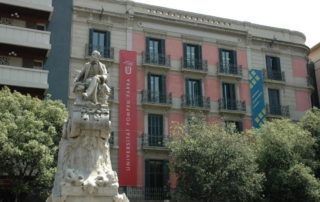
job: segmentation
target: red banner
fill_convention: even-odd
[[[135,51],[130,51],[122,50],[120,51],[119,88],[119,182],[120,186],[137,186],[137,71],[136,58],[137,56]]]

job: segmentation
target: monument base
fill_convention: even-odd
[[[123,200],[125,196],[118,193],[117,187],[109,187],[97,188],[92,190],[91,189],[92,193],[88,193],[83,191],[82,187],[63,186],[62,189],[61,196],[52,196],[52,195],[48,198],[46,202],[108,202],[121,201],[125,201],[127,200]]]
[[[114,202],[113,197],[106,197],[100,196],[102,197],[96,196],[69,196],[65,198],[62,199],[64,200],[59,199],[56,201],[53,200],[52,202],[61,202],[59,201],[64,202]]]

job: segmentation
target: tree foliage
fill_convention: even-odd
[[[19,197],[27,193],[45,193],[51,187],[56,164],[54,160],[57,150],[58,140],[60,139],[63,123],[67,115],[66,109],[61,102],[48,99],[44,101],[29,96],[25,96],[17,92],[11,93],[8,88],[4,88],[0,93],[0,157],[1,161],[0,166],[0,176],[7,178],[10,182],[10,190],[16,195],[16,201],[19,201]]]
[[[305,130],[309,131],[316,141],[314,145],[315,155],[314,165],[313,167],[315,171],[315,174],[317,178],[320,178],[320,109],[316,108],[311,108],[313,109],[308,110],[305,114],[300,121],[299,125],[305,129]]]
[[[285,202],[289,201],[298,202],[298,201],[313,202],[320,201],[320,183],[315,177],[312,170],[314,157],[314,149],[315,140],[308,131],[305,130],[298,124],[293,123],[289,120],[281,119],[283,120],[275,120],[266,123],[259,129],[253,129],[249,132],[253,138],[253,146],[256,153],[259,170],[265,174],[266,178],[264,185],[265,200],[268,201]]]
[[[264,175],[257,172],[257,165],[255,161],[256,157],[250,147],[246,137],[237,133],[235,127],[226,129],[220,125],[208,125],[201,119],[193,117],[188,125],[177,125],[172,129],[169,147],[172,159],[172,168],[178,177],[177,186],[177,191],[180,195],[188,198],[184,200],[207,201],[254,201],[260,198],[260,193],[262,190],[262,183],[264,179]]]

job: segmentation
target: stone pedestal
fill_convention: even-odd
[[[63,130],[63,135],[59,144],[58,167],[51,196],[47,200],[47,202],[109,202],[127,202],[128,200],[124,194],[118,194],[118,186],[119,188],[117,173],[113,171],[111,166],[109,146],[110,131],[109,110],[107,105],[75,104],[72,109],[68,120],[65,124]]]
[[[124,201],[122,200],[117,200],[118,198],[125,197],[123,196],[118,194],[118,188],[116,187],[110,187],[96,188],[93,193],[89,193],[85,191],[84,191],[82,187],[64,186],[62,186],[61,191],[61,195],[59,196],[52,196],[46,201],[55,202],[85,202],[105,202]]]

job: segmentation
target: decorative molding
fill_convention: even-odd
[[[204,41],[203,37],[195,36],[194,35],[182,34],[181,37],[184,43],[196,44],[201,45]]]
[[[237,42],[222,40],[218,39],[217,41],[216,39],[216,44],[220,47],[218,48],[227,47],[233,49],[237,48],[238,47],[238,43]]]
[[[167,32],[163,31],[164,30],[160,30],[149,28],[143,28],[143,32],[144,32],[146,37],[154,37],[164,39],[167,37]]]
[[[104,21],[100,21],[88,19],[87,21],[88,25],[93,26],[94,28],[98,27],[102,29],[107,29],[113,27],[113,24],[109,22]]]

